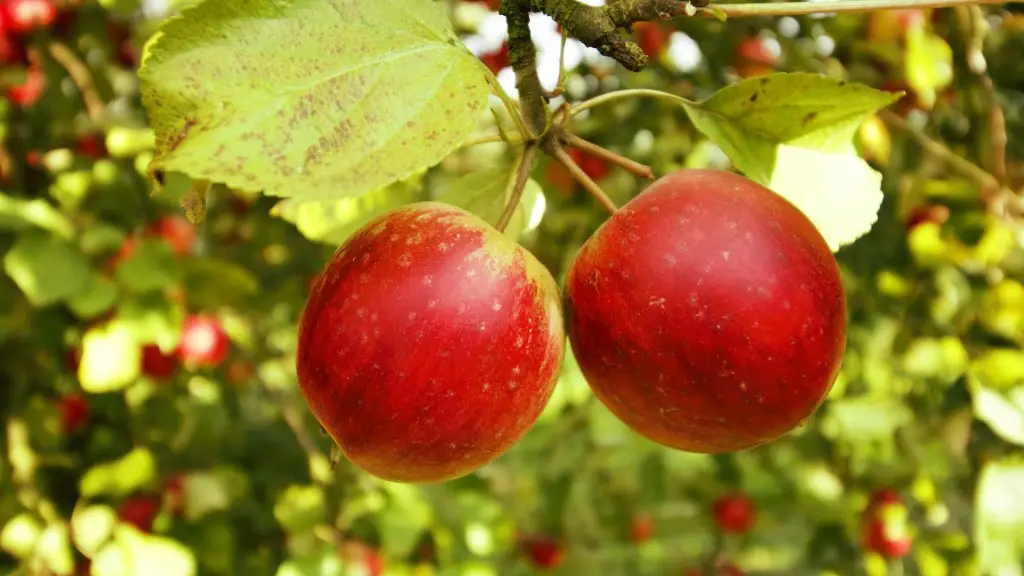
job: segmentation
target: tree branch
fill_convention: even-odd
[[[529,0],[502,0],[499,11],[507,21],[508,33],[509,59],[516,76],[516,84],[526,124],[531,134],[524,135],[526,140],[539,138],[547,131],[549,111],[545,94],[537,72],[536,61],[536,51],[529,28],[530,4]]]

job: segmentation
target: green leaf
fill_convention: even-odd
[[[76,316],[82,319],[91,319],[108,311],[117,303],[118,293],[116,284],[104,275],[92,271],[88,276],[85,287],[79,292],[70,297],[67,301],[67,305]]]
[[[33,305],[37,307],[47,306],[73,296],[84,287],[91,272],[87,259],[72,243],[52,235],[40,232],[30,232],[22,235],[4,257],[3,263],[5,272],[11,277]]]
[[[228,260],[212,258],[191,259],[186,263],[184,271],[184,281],[191,305],[198,307],[216,307],[228,304],[237,304],[258,293],[260,289],[259,281],[250,270]]]
[[[116,275],[118,282],[130,291],[140,293],[158,291],[174,286],[179,280],[179,269],[170,245],[162,240],[143,239],[139,241],[131,256],[119,264],[116,270]]]
[[[97,576],[133,576],[145,574],[147,576],[195,576],[197,568],[193,553],[177,541],[164,537],[142,533],[132,526],[121,524],[116,529],[114,541],[103,547],[93,560],[91,573]]]
[[[141,346],[129,324],[118,318],[104,324],[91,327],[82,339],[82,354],[78,372],[78,376],[83,390],[92,393],[101,393],[119,390],[132,383],[140,375],[141,355]]]
[[[43,531],[36,546],[35,555],[41,559],[49,573],[61,576],[72,576],[74,569],[74,560],[71,547],[69,527],[65,522],[52,523]]]
[[[950,85],[953,80],[953,53],[949,44],[939,36],[923,27],[915,27],[907,31],[906,41],[905,72],[908,84],[926,109],[930,109],[936,101],[936,92]]]
[[[881,176],[856,155],[853,139],[860,125],[878,110],[896,101],[898,96],[865,86],[810,73],[780,73],[748,79],[726,87],[700,103],[682,102],[695,126],[717,144],[745,175],[784,196],[805,213],[819,229],[833,250],[852,242],[868,231],[876,220],[882,197],[880,189]]]
[[[972,394],[974,411],[979,420],[983,421],[999,436],[1008,442],[1024,446],[1024,384],[1003,393],[981,386],[972,387]]]
[[[311,530],[326,519],[325,496],[322,488],[314,485],[291,485],[278,495],[273,512],[274,516],[284,529],[290,533],[295,533]]]
[[[1019,576],[1023,573],[1020,562],[1024,549],[1024,461],[1019,458],[988,462],[981,472],[977,487],[974,524],[974,541],[977,547],[979,573]]]
[[[509,200],[510,184],[515,177],[516,165],[511,155],[505,155],[505,162],[494,163],[483,169],[471,172],[443,185],[443,192],[435,199],[439,201],[460,207],[478,216],[493,226],[497,224]],[[529,178],[523,191],[522,196],[504,232],[508,237],[516,239],[524,232],[537,225],[544,211],[546,202],[540,186],[535,180]]]
[[[221,477],[213,472],[191,472],[187,477],[184,483],[184,492],[185,514],[190,521],[195,521],[210,513],[228,509],[231,503],[231,496],[227,485]]]
[[[72,536],[75,546],[85,555],[91,557],[96,554],[99,550],[111,537],[117,521],[117,515],[114,509],[105,505],[93,505],[76,508],[71,517]]]
[[[0,548],[15,557],[23,559],[29,557],[33,552],[43,530],[42,524],[32,515],[28,513],[21,513],[8,521],[0,531]]]
[[[906,406],[895,399],[872,397],[857,397],[831,401],[822,427],[827,436],[836,437],[858,442],[874,440],[890,439],[897,429],[913,421],[913,412]]]
[[[967,351],[958,337],[945,337],[943,338],[919,338],[911,342],[902,358],[903,368],[909,375],[920,378],[931,378],[940,380],[947,383],[953,383],[967,370],[969,358]]]
[[[866,86],[810,73],[781,73],[747,79],[721,89],[703,102],[684,105],[696,127],[718,144],[737,167],[749,177],[765,185],[771,181],[776,159],[775,146],[782,144],[832,153],[852,153],[854,136],[861,123],[878,110],[896,101],[898,96]]]
[[[71,239],[75,231],[71,221],[52,205],[42,199],[25,200],[11,197],[5,194],[0,193],[0,229],[13,230],[17,231],[35,227],[41,228],[66,239]]]
[[[883,198],[881,174],[874,170],[862,159],[854,155],[830,153],[781,144],[777,150],[775,170],[768,187],[788,200],[802,211],[817,228],[833,251],[853,242],[868,232],[876,221]]]
[[[382,484],[390,499],[388,505],[377,517],[383,548],[391,557],[405,557],[414,550],[424,531],[428,529],[433,519],[433,512],[421,489],[412,485],[386,482]]]
[[[136,342],[156,344],[165,351],[171,350],[179,344],[182,326],[185,318],[185,311],[183,306],[158,293],[150,293],[122,301],[118,309],[117,319],[129,328]],[[190,300],[194,300],[189,292]],[[230,273],[225,276],[230,278]]]
[[[414,0],[368,2],[361,0],[228,0],[204,3],[167,22],[148,45],[140,75],[142,99],[156,133],[157,151],[150,172],[177,171],[244,190],[261,190],[273,196],[326,199],[360,195],[405,178],[440,161],[472,132],[488,104],[489,89],[482,64],[467,50],[451,28],[445,3]]]
[[[123,457],[114,461],[94,466],[85,473],[80,482],[80,490],[84,497],[92,497],[101,495],[120,496],[126,496],[153,483],[157,477],[157,465],[154,456],[147,448],[135,448]]]
[[[403,205],[426,199],[419,182],[406,181],[395,183],[357,197],[322,201],[303,201],[296,199],[284,200],[274,207],[272,213],[295,225],[302,234],[309,239],[332,245],[341,245],[356,231],[368,221]]]

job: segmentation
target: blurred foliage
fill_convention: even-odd
[[[0,160],[0,410],[0,574],[126,576],[452,574],[680,574],[689,568],[731,565],[750,574],[1022,575],[1024,567],[1024,203],[1024,140],[1024,14],[1003,8],[896,11],[864,15],[736,20],[682,19],[641,32],[653,65],[636,75],[587,54],[566,80],[573,102],[619,88],[657,88],[698,100],[752,72],[809,71],[909,94],[858,131],[857,147],[883,175],[882,211],[871,233],[837,254],[848,290],[850,333],[842,374],[825,404],[802,428],[764,448],[709,457],[663,449],[630,432],[594,399],[570,355],[554,395],[538,423],[514,449],[475,475],[437,486],[406,486],[377,481],[343,462],[330,466],[330,444],[306,409],[294,377],[296,327],[310,281],[340,241],[373,215],[415,199],[444,199],[496,220],[510,160],[502,144],[468,147],[414,178],[357,198],[299,206],[214,185],[207,196],[208,218],[195,229],[182,219],[179,203],[192,185],[185,177],[168,174],[162,194],[151,196],[145,173],[155,145],[139,101],[137,69],[142,44],[181,2],[67,1],[44,27],[16,32],[5,19],[0,44],[3,89]],[[642,98],[594,109],[578,121],[582,136],[653,167],[657,175],[684,168],[729,166],[725,155],[692,127],[685,110]],[[510,230],[561,279],[577,249],[605,218],[602,209],[545,157]],[[724,533],[716,522],[712,502],[733,492],[747,495],[758,513],[749,533]],[[591,162],[589,171],[619,204],[636,194],[644,183],[623,170]],[[484,2],[452,3],[454,21],[466,37],[497,17]],[[869,544],[873,521],[896,525],[913,543],[905,557]],[[903,507],[870,513],[869,499],[881,488],[896,492]],[[201,333],[184,320],[199,315],[218,321]]]

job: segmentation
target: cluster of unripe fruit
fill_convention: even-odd
[[[661,178],[611,217],[581,248],[565,280],[567,314],[554,278],[533,255],[474,215],[439,202],[409,205],[372,220],[342,245],[315,281],[300,324],[297,366],[299,383],[313,413],[350,461],[380,478],[408,482],[440,482],[471,473],[506,451],[529,429],[544,408],[557,381],[568,337],[581,371],[598,398],[631,429],[665,446],[693,452],[718,453],[755,447],[793,430],[820,405],[838,374],[846,337],[845,294],[833,255],[817,229],[800,210],[772,191],[735,173],[711,170],[686,170]]]

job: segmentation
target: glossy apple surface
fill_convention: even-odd
[[[314,284],[300,324],[297,365],[300,385],[313,413],[351,461],[380,478],[408,482],[439,482],[471,473],[511,447],[535,421],[550,397],[561,363],[565,343],[558,290],[549,272],[528,252],[478,218],[455,207],[437,203],[418,203],[393,211],[366,224],[337,251]]]
[[[687,170],[663,177],[617,212],[581,248],[567,278],[570,341],[584,375],[597,396],[629,427],[658,443],[686,451],[716,453],[739,450],[765,443],[792,430],[813,412],[828,393],[838,373],[846,342],[845,294],[835,260],[819,232],[800,211],[782,197],[740,175],[714,170]]]

